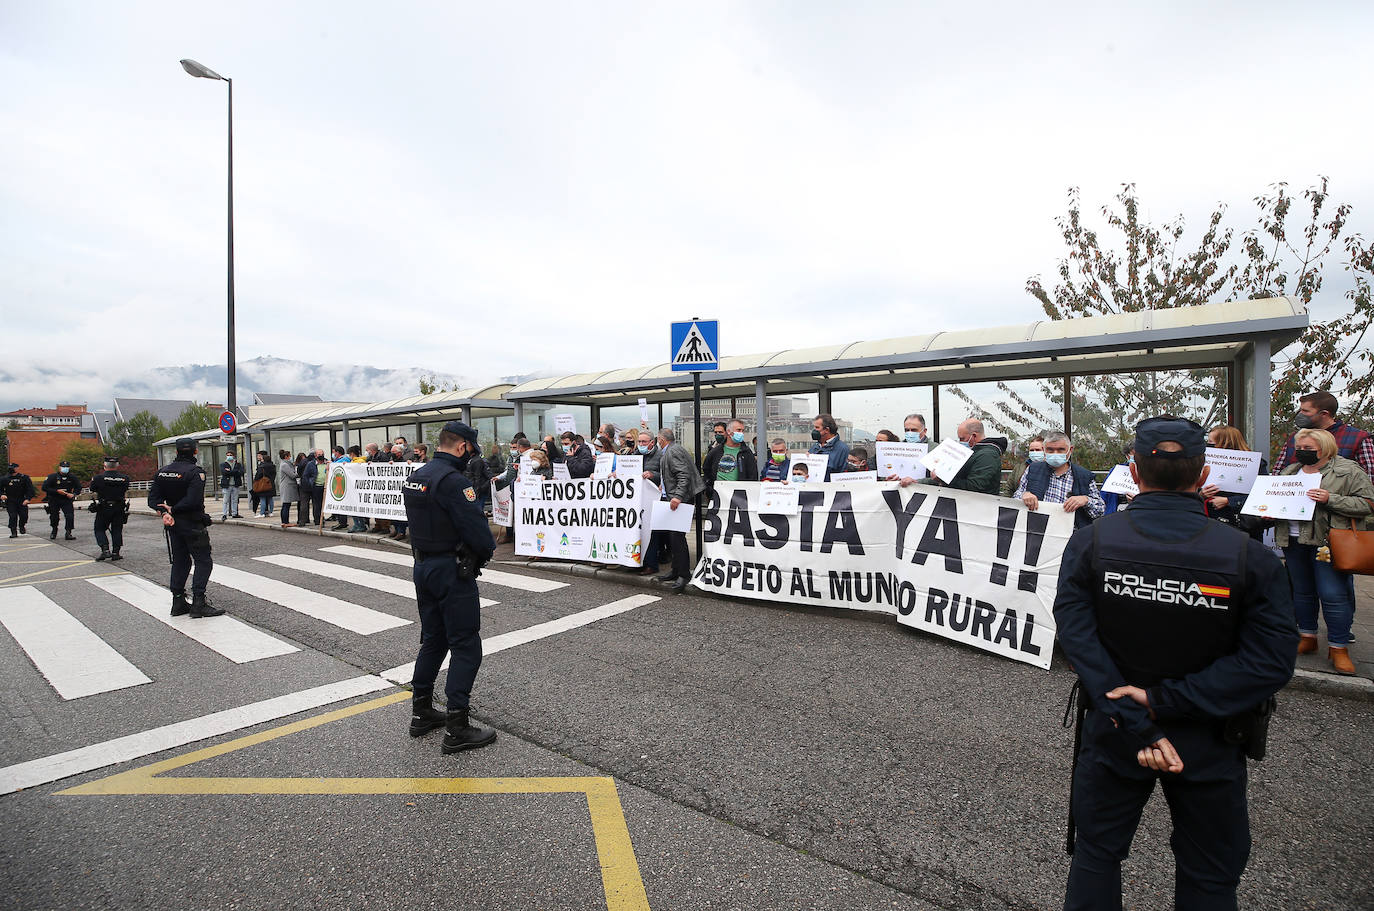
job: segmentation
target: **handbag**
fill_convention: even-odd
[[[1338,528],[1333,525],[1329,530],[1328,544],[1333,568],[1341,572],[1356,574],[1374,575],[1374,531],[1357,529],[1354,517],[1349,517],[1350,529]],[[1374,501],[1367,501],[1373,509]]]
[[[271,480],[265,477],[260,477],[254,480],[251,489],[253,493],[265,493],[270,492],[272,488],[272,484]]]

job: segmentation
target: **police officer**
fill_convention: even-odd
[[[478,496],[464,473],[470,460],[481,458],[476,430],[461,421],[450,421],[441,429],[435,458],[412,473],[404,484],[403,495],[414,557],[413,574],[421,623],[421,644],[413,675],[413,705],[409,734],[416,738],[445,725],[442,753],[447,754],[488,745],[496,738],[496,732],[469,724],[470,695],[482,657],[477,576],[496,548]],[[448,715],[435,710],[431,701],[437,674],[446,651],[451,657],[446,686]]]
[[[219,616],[225,612],[210,605],[205,594],[213,566],[208,528],[212,521],[204,508],[205,472],[196,462],[198,449],[194,440],[184,437],[175,441],[176,455],[173,461],[158,469],[149,491],[147,505],[161,514],[171,554],[170,588],[172,592],[171,616],[189,615],[193,618]],[[192,601],[187,604],[185,588],[193,563]]]
[[[82,492],[83,487],[77,478],[71,474],[70,463],[64,460],[59,463],[58,470],[47,476],[42,485],[46,506],[50,516],[51,532],[50,539],[56,540],[60,517],[65,517],[65,540],[74,540],[74,499]]]
[[[1111,514],[1075,532],[1064,552],[1054,613],[1062,646],[1080,681],[1081,750],[1075,760],[1071,805],[1073,858],[1067,886],[1065,909],[1120,909],[1122,860],[1126,857],[1144,806],[1158,780],[1169,805],[1174,828],[1171,844],[1176,861],[1175,906],[1181,909],[1236,908],[1236,890],[1250,847],[1245,757],[1261,758],[1269,699],[1288,681],[1294,670],[1297,634],[1288,581],[1281,561],[1244,533],[1207,519],[1197,492],[1206,480],[1204,432],[1196,423],[1164,415],[1137,424],[1131,475],[1141,490],[1128,511]]]
[[[104,470],[93,476],[89,486],[96,498],[91,509],[95,513],[94,536],[102,552],[95,560],[121,561],[122,529],[127,519],[128,507],[126,497],[131,481],[130,477],[119,469],[119,458],[114,455],[108,455],[103,459]]]
[[[8,514],[8,523],[11,539],[27,533],[26,528],[29,513],[28,502],[37,495],[31,477],[19,471],[19,463],[10,462],[8,472],[0,481],[0,499],[4,504]]]

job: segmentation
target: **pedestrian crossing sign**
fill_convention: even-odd
[[[671,371],[711,371],[719,369],[718,350],[718,320],[695,320],[671,323]]]

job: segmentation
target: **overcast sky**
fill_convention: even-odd
[[[90,371],[113,377],[154,366],[225,362],[225,84],[186,76],[177,60],[189,56],[234,79],[238,356],[435,369],[478,382],[513,374],[582,372],[667,360],[669,320],[719,317],[725,354],[1037,320],[1043,315],[1023,289],[1027,275],[1051,272],[1061,247],[1053,222],[1073,184],[1093,210],[1132,180],[1156,220],[1185,212],[1197,225],[1219,200],[1247,227],[1252,198],[1277,179],[1301,188],[1326,173],[1337,198],[1355,203],[1357,231],[1374,210],[1374,123],[1368,115],[1370,3],[955,4],[795,2],[585,3],[113,3],[0,0],[0,305],[4,312],[1,406],[109,399]]]

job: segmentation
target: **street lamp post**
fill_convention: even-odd
[[[236,404],[235,298],[233,205],[232,80],[219,74],[192,59],[182,59],[179,64],[191,76],[225,81],[228,87],[228,238],[227,308],[228,370],[227,410],[237,415]]]

